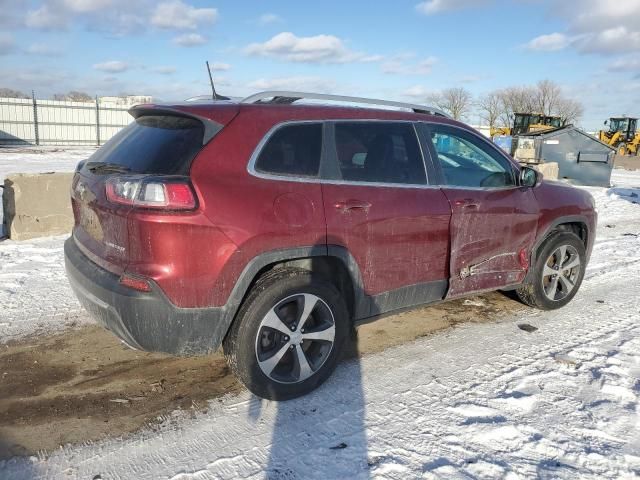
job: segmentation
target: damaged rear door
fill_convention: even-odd
[[[441,187],[450,204],[452,213],[450,228],[450,282],[447,299],[477,291],[499,288],[519,283],[524,279],[528,266],[529,254],[535,239],[539,210],[531,188],[517,186],[517,169],[493,144],[471,131],[448,125],[430,124],[424,127],[424,136],[440,178]]]

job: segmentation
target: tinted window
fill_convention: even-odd
[[[265,173],[300,176],[318,176],[322,142],[322,124],[307,124],[289,125],[279,128],[270,138],[259,154],[255,167],[257,171]]]
[[[90,157],[87,164],[102,162],[125,166],[133,173],[154,174],[187,174],[193,159],[202,147],[203,135],[203,127],[200,121],[189,118],[173,116],[142,116],[122,130],[108,141]]]
[[[413,125],[404,123],[368,122],[353,123],[347,122],[337,122],[335,128],[336,148],[342,180],[387,183],[426,184],[425,168]]]
[[[433,126],[431,130],[431,136],[443,174],[445,183],[454,186],[479,187],[503,187],[516,185],[513,170],[506,159],[502,157],[500,153],[470,133],[458,129]]]

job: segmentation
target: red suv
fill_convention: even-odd
[[[66,268],[72,287],[85,308],[103,325],[133,348],[184,355],[208,354],[222,345],[232,370],[253,393],[266,398],[285,399],[301,395],[320,385],[333,371],[346,338],[357,323],[398,310],[491,290],[514,290],[525,303],[543,309],[559,308],[571,300],[580,286],[594,240],[596,215],[590,194],[562,183],[543,181],[537,171],[520,165],[476,131],[430,107],[364,99],[292,92],[264,92],[241,101],[136,106],[130,112],[136,120],[78,166],[71,190],[76,227],[65,245]],[[406,109],[356,108],[352,106],[293,104],[302,98],[368,103]]]

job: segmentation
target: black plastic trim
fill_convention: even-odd
[[[587,235],[585,249],[587,258],[586,259],[588,263],[593,245],[593,233],[589,229],[589,222],[586,216],[578,215],[557,217],[545,230],[542,234],[539,234],[531,250],[530,267],[524,280],[523,283],[530,283],[535,273],[532,267],[534,266],[537,259],[537,252],[539,248],[553,230],[560,225],[570,223],[579,223],[583,224]]]

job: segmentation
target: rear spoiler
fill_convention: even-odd
[[[224,126],[210,119],[178,109],[167,107],[151,105],[136,105],[129,109],[128,112],[133,118],[138,118],[144,116],[155,116],[159,115],[174,116],[194,119],[200,121],[204,128],[204,132],[202,144],[206,145]]]

